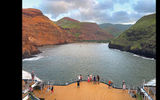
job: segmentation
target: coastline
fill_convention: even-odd
[[[56,44],[50,44],[38,46],[39,47],[47,46],[51,45],[55,46],[53,45],[61,45],[75,43],[104,43],[108,44],[108,48],[117,50],[122,51],[128,52],[133,54],[133,56],[142,57],[140,58],[152,60],[156,60],[156,57],[150,56],[145,55],[137,53],[127,50],[122,50],[121,48],[115,47],[110,46],[110,43],[108,42],[100,42],[96,41],[98,42],[88,41],[79,41],[77,42],[66,43]],[[40,51],[29,56],[23,57],[25,56],[22,56],[22,60],[33,58],[37,57],[38,53],[39,54],[43,52],[39,50]],[[112,43],[112,45],[113,45],[113,44]]]
[[[127,47],[124,47],[122,46],[109,43],[108,46],[110,49],[116,49],[122,51],[124,51],[135,54],[142,57],[151,58],[152,60],[152,58],[156,60],[156,54],[152,54],[151,52],[148,52],[144,50],[145,51],[139,50],[131,50]]]
[[[37,48],[40,47],[54,45],[61,45],[75,43],[109,43],[109,40],[83,40],[79,41],[69,42],[54,44],[48,44],[36,46]],[[35,55],[42,53],[38,48],[38,51],[36,52],[31,53],[33,54],[27,55],[22,54],[22,60],[28,58],[38,57]]]

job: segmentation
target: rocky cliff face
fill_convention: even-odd
[[[43,15],[41,11],[36,9],[23,9],[22,12],[22,40],[23,44],[22,49],[22,57],[28,57],[33,54],[39,53],[39,49],[38,51],[37,46],[47,45],[54,44],[64,44],[62,43],[72,42],[74,40],[72,35],[67,33],[65,33],[67,32],[56,25],[56,24],[47,17]]]
[[[30,9],[23,9],[22,12],[22,52],[22,58],[29,57],[34,54],[36,54],[40,52],[37,48],[38,46],[49,45],[58,44],[62,44],[66,43],[75,42],[79,40],[106,40],[112,38],[113,38],[113,36],[101,30],[96,23],[81,22],[67,17],[65,17],[57,22],[56,23],[52,21],[47,17],[43,15],[43,14],[40,10],[36,9],[28,8]]]
[[[23,42],[22,45],[23,45],[22,52],[22,58],[25,58],[32,57],[32,55],[39,53],[41,52],[37,49],[37,47],[32,44],[28,42],[27,44],[27,42]]]

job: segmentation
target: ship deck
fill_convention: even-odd
[[[54,86],[54,91],[52,94],[51,91],[47,91],[47,86],[44,86],[46,87],[42,89],[44,90],[34,90],[34,95],[39,98],[44,98],[46,100],[136,100],[136,98],[132,98],[128,93],[128,90],[125,90],[113,88],[112,87],[108,88],[108,85],[107,85],[103,83],[98,83],[94,84],[93,82],[89,82],[84,81],[80,82],[80,87],[77,87],[77,83],[73,83],[66,86]]]

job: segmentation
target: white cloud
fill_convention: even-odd
[[[141,13],[150,13],[155,12],[156,6],[155,8],[156,5],[155,0],[141,0],[137,1],[134,5],[133,3],[133,9],[138,12]]]
[[[100,23],[129,23],[137,21],[139,18],[149,13],[151,13],[155,12],[155,0],[39,0],[39,2],[35,3],[36,0],[28,0],[29,2],[26,0],[23,0],[25,4],[22,4],[26,6],[25,7],[31,3],[29,7],[33,6],[32,7],[40,9],[44,14],[54,21],[64,17],[70,17],[80,21],[88,21]]]

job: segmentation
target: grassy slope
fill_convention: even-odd
[[[58,20],[56,23],[57,25],[65,29],[74,29],[79,30],[81,27],[81,23],[77,21],[67,20],[63,18],[63,19]],[[77,38],[79,37],[80,33],[68,31],[68,33],[70,33],[71,34]]]
[[[105,24],[99,24],[99,27],[103,29],[104,30],[108,31],[110,33],[115,37],[119,36],[122,32],[128,29],[131,25],[127,25],[117,24],[103,23]]]
[[[155,58],[156,50],[156,21],[155,14],[150,14],[152,15],[145,16],[143,17],[139,20],[132,26],[129,29],[124,32],[119,36],[110,42],[109,47],[114,48],[113,45],[120,46],[122,50],[135,52],[144,55],[146,54],[151,56]]]
[[[63,28],[75,28],[79,29],[81,24],[80,22],[67,20],[65,19],[61,19],[55,23]]]
[[[82,32],[84,36],[85,35],[86,37],[90,35],[88,34],[94,35],[92,34],[99,36],[100,36],[105,33],[106,34],[108,34],[107,31],[104,31],[100,28],[99,27],[96,23],[86,22],[81,22],[77,20],[72,19],[67,17],[63,18],[57,21],[56,24],[64,29],[68,30],[68,33],[70,33],[77,38],[78,41],[79,39],[78,39],[80,35],[82,35]],[[106,40],[109,40],[109,38],[107,39],[106,37]],[[80,39],[80,41],[82,41],[82,39]],[[113,36],[109,34],[111,36],[112,36],[113,39]]]

